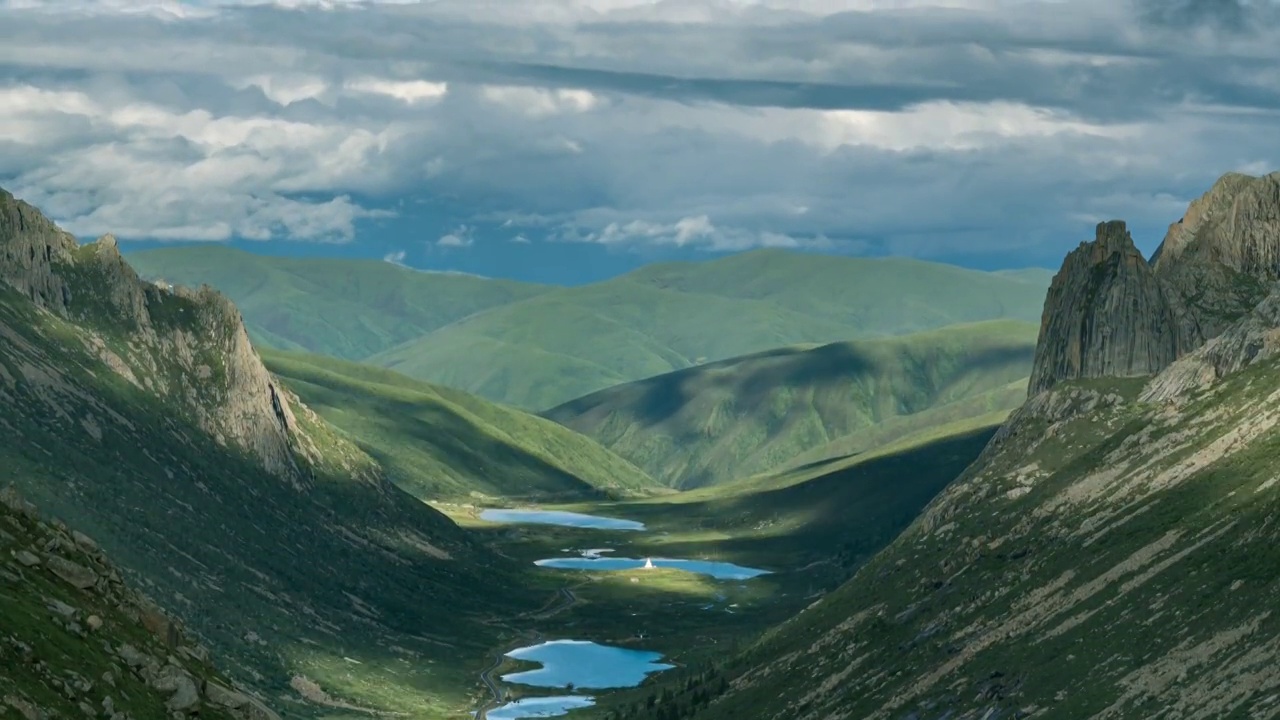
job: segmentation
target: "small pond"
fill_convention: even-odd
[[[769,574],[769,571],[745,567],[730,563],[713,561],[658,558],[650,558],[654,567],[677,569],[693,573],[701,574],[724,580],[743,580]],[[576,557],[553,558],[535,561],[538,566],[566,569],[607,571],[614,570],[635,570],[645,567],[645,560],[621,557],[602,557],[597,553]]]
[[[504,682],[551,688],[562,688],[571,684],[577,689],[607,689],[637,686],[650,674],[669,669],[675,666],[658,662],[663,657],[660,653],[601,645],[593,642],[573,640],[555,640],[511,651],[506,657],[542,665],[537,669],[510,673],[500,677]]]
[[[585,696],[555,696],[551,697],[530,697],[517,700],[486,712],[487,720],[521,720],[527,718],[536,718],[555,717],[565,715],[571,710],[593,706],[595,699]]]
[[[479,514],[482,520],[499,523],[540,524],[593,529],[643,531],[645,527],[644,523],[622,519],[597,516],[565,511],[498,509],[486,509]]]

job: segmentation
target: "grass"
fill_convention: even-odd
[[[1273,521],[1280,504],[1273,457],[1280,448],[1280,429],[1266,425],[1273,410],[1266,398],[1280,387],[1280,364],[1272,359],[1230,378],[1181,406],[1146,406],[1133,402],[1142,380],[1068,382],[1055,390],[1054,418],[1018,415],[1009,431],[895,540],[843,585],[721,666],[732,685],[693,715],[698,718],[817,717],[838,711],[854,716],[1006,715],[1039,708],[1044,717],[1159,717],[1171,707],[1195,717],[1264,717],[1272,715],[1280,680],[1271,669],[1280,657],[1278,618],[1269,610],[1280,597],[1280,539]],[[627,717],[689,717],[687,697]],[[1114,393],[1127,399],[1121,406],[1092,406],[1093,399]]]
[[[667,485],[684,489],[716,484],[785,467],[864,451],[940,424],[1012,409],[1023,402],[1038,326],[1004,320],[962,325],[899,337],[784,348],[690,368],[602,390],[548,411],[543,415],[596,439]]]
[[[235,392],[225,352],[234,331],[234,314],[212,295],[175,296],[139,281],[103,249],[81,246],[49,268],[56,277],[73,281],[67,314],[43,310],[6,286],[0,288],[0,427],[0,466],[20,490],[46,511],[98,540],[137,586],[178,615],[217,653],[227,674],[269,692],[273,702],[288,705],[293,716],[325,715],[326,709],[302,703],[288,685],[295,675],[305,674],[343,703],[429,718],[453,716],[472,707],[474,682],[489,649],[509,632],[495,622],[541,604],[544,594],[519,582],[525,570],[483,546],[438,513],[385,480],[376,461],[320,418],[297,406],[291,435],[298,474],[268,472],[260,456],[231,441],[219,441],[203,422]],[[418,659],[406,670],[392,662],[397,652]],[[114,351],[114,370],[96,347]],[[0,227],[0,243],[22,241],[3,234],[12,227]],[[366,658],[359,666],[341,658]],[[239,397],[249,405],[263,398]],[[252,632],[263,642],[244,640]]]
[[[656,264],[598,284],[562,288],[418,272],[375,261],[270,258],[222,248],[184,247],[131,254],[143,275],[188,283],[208,282],[228,294],[242,310],[254,339],[275,347],[372,362],[423,380],[472,392],[488,399],[533,410],[543,410],[606,387],[704,363],[799,343],[823,343],[916,332],[954,324],[1001,318],[1038,321],[1048,280],[1042,270],[990,273],[913,260],[834,257],[774,250],[750,251],[705,262]]]
[[[284,350],[309,350],[340,358],[357,360],[438,329],[476,312],[534,296],[552,289],[546,286],[457,275],[419,272],[387,262],[368,260],[273,257],[215,245],[203,244],[130,253],[127,259],[142,276],[187,286],[210,284],[231,298],[244,314],[255,340]]]
[[[642,471],[594,442],[553,422],[458,391],[414,380],[389,370],[308,354],[262,351],[265,362],[303,401],[372,456],[398,485],[421,499],[498,498],[520,501],[544,501],[631,496],[651,492],[657,484]]]
[[[115,709],[139,720],[165,720],[171,716],[164,704],[169,695],[148,686],[133,673],[125,672],[114,650],[126,643],[161,661],[173,651],[160,639],[147,632],[132,615],[140,605],[123,597],[129,591],[114,586],[108,596],[95,591],[78,591],[40,567],[24,568],[12,561],[0,566],[0,676],[0,716],[10,717],[9,700],[18,699],[64,718],[81,714],[80,701],[100,711],[104,699],[109,696]],[[0,506],[0,551],[7,560],[11,552],[40,550],[58,536],[48,525]],[[198,680],[214,680],[229,688],[229,681],[206,663],[190,659],[178,662]],[[210,705],[201,715],[219,720],[234,717],[227,711]],[[69,547],[54,552],[75,562],[86,563]],[[102,623],[96,631],[87,624],[91,615]],[[59,606],[75,613],[69,617],[50,609]],[[105,673],[111,673],[114,681],[109,687],[102,679]]]

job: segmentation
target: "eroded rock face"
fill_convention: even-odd
[[[1048,291],[1028,394],[1034,395],[1066,378],[1149,375],[1167,366],[1184,352],[1201,341],[1194,329],[1182,326],[1177,311],[1180,305],[1169,293],[1135,246],[1123,221],[1098,223],[1095,241],[1083,243],[1068,255]]]
[[[109,234],[83,247],[33,207],[0,189],[0,280],[53,313],[75,320],[106,335],[129,332],[128,347],[109,347],[99,337],[96,348],[106,364],[133,383],[184,406],[198,424],[220,442],[237,444],[258,458],[267,469],[301,486],[306,480],[295,459],[294,418],[287,394],[279,391],[251,345],[240,314],[231,301],[210,287],[168,289],[141,280],[120,253],[117,240]]]
[[[1095,242],[1085,243],[1067,256],[1047,295],[1029,392],[1031,397],[1066,379],[1154,375],[1244,321],[1248,326],[1246,333],[1256,339],[1268,314],[1250,316],[1280,279],[1280,173],[1257,177],[1232,173],[1220,178],[1206,194],[1191,203],[1183,217],[1171,226],[1149,264],[1141,257],[1120,220],[1099,224]],[[1250,361],[1255,343],[1237,339],[1215,345],[1213,357],[1185,364],[1163,383],[1159,396],[1166,397],[1176,389],[1198,387]]]

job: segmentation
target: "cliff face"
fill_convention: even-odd
[[[1194,330],[1181,327],[1177,312],[1178,306],[1137,249],[1122,221],[1099,223],[1094,242],[1083,243],[1068,255],[1059,273],[1054,277],[1048,293],[1028,393],[1033,396],[1065,378],[1149,375],[1169,365],[1183,352],[1200,341]]]
[[[141,280],[124,259],[113,236],[107,235],[83,246],[33,207],[0,189],[0,279],[41,307],[87,330],[86,341],[94,352],[126,380],[180,407],[222,444],[234,444],[257,458],[265,468],[300,486],[306,480],[294,457],[294,418],[287,395],[278,387],[253,350],[238,310],[229,300],[210,288],[169,290]]]
[[[1065,379],[1154,375],[1249,317],[1280,277],[1280,172],[1257,178],[1233,173],[1220,178],[1206,194],[1191,203],[1182,219],[1172,224],[1150,263],[1142,258],[1120,221],[1099,224],[1095,242],[1085,243],[1067,256],[1047,295],[1029,394],[1034,395]],[[1212,364],[1220,369],[1236,363],[1221,356]]]

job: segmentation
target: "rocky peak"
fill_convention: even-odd
[[[77,245],[74,237],[60,229],[35,208],[0,188],[0,279],[39,305],[61,307],[68,301],[68,290],[66,282],[52,271],[53,263],[70,259]]]
[[[1110,376],[1149,375],[1167,366],[1181,354],[1185,345],[1175,313],[1175,306],[1135,245],[1123,221],[1115,220],[1097,224],[1094,241],[1083,243],[1067,256],[1060,271],[1055,275],[1047,295],[1028,394],[1034,395],[1065,379]]]
[[[1061,380],[1082,377],[1147,375],[1160,372],[1176,360],[1248,318],[1280,278],[1280,172],[1260,177],[1231,173],[1222,177],[1202,196],[1191,203],[1183,217],[1172,225],[1150,263],[1144,261],[1121,221],[1099,223],[1094,242],[1085,243],[1068,255],[1047,296],[1029,393],[1035,395]],[[1215,366],[1226,367],[1232,363],[1219,358]]]
[[[186,411],[219,442],[237,444],[259,458],[266,468],[299,484],[304,478],[294,456],[294,419],[287,394],[280,391],[252,347],[239,311],[229,299],[207,286],[198,289],[176,288],[172,291],[141,280],[122,255],[116,238],[109,234],[83,246],[30,205],[0,189],[0,279],[43,308],[64,317],[86,331],[86,340],[108,365],[134,383],[165,398]],[[124,332],[128,341],[112,345],[103,338],[119,337]]]
[[[1188,251],[1196,246],[1215,261],[1237,271],[1265,276],[1272,280],[1280,276],[1280,172],[1258,177],[1235,173],[1229,173],[1220,178],[1204,195],[1191,202],[1182,218],[1170,225],[1165,237],[1151,260],[1158,273],[1171,273],[1177,265],[1188,261]]]

